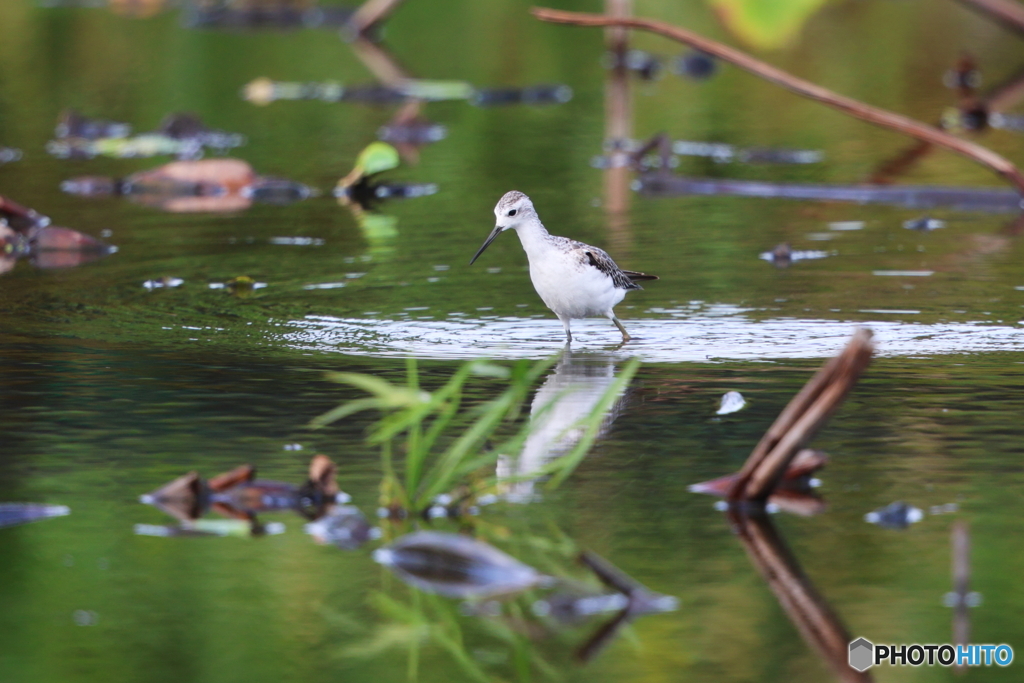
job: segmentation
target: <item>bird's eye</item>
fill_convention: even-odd
[[[507,215],[510,217],[515,216],[517,212],[517,210],[515,209],[513,209],[509,211]]]

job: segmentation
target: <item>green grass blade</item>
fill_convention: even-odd
[[[352,401],[341,405],[321,415],[314,418],[308,423],[310,427],[315,429],[320,428],[355,413],[376,408],[384,409],[385,407],[380,399],[374,398],[366,398]]]

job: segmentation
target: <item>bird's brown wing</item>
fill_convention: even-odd
[[[630,277],[628,273],[620,269],[606,252],[597,248],[585,245],[584,253],[590,265],[596,268],[610,277],[615,288],[628,290],[635,289],[642,289],[642,287],[634,282]]]

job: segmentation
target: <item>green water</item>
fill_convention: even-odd
[[[828,511],[810,519],[779,514],[772,519],[808,576],[852,635],[883,643],[950,642],[950,526],[958,518],[971,524],[973,589],[985,598],[971,613],[971,641],[1024,647],[1021,465],[1023,246],[1007,227],[1013,217],[934,211],[948,226],[925,235],[901,227],[922,212],[895,208],[714,197],[649,200],[633,195],[624,219],[608,216],[603,173],[590,165],[605,136],[601,33],[539,24],[519,0],[409,2],[387,24],[387,45],[414,76],[492,85],[569,84],[575,97],[561,106],[480,109],[458,101],[429,104],[422,113],[449,134],[389,178],[439,184],[437,195],[382,206],[397,222],[398,237],[372,240],[329,192],[394,109],[312,101],[253,106],[237,95],[252,78],[370,83],[373,77],[331,31],[185,31],[175,10],[136,20],[102,9],[56,9],[10,0],[0,3],[0,145],[23,149],[24,159],[0,166],[0,193],[119,247],[108,259],[61,271],[34,269],[27,261],[0,278],[0,499],[69,505],[70,516],[0,530],[0,681],[404,680],[412,668],[423,681],[494,679],[757,681],[821,681],[836,677],[787,617],[711,499],[687,492],[688,485],[735,471],[785,403],[860,322],[875,328],[880,358],[813,444],[832,456],[821,477]],[[358,393],[325,380],[325,370],[367,372],[401,382],[407,354],[419,357],[425,387],[439,386],[465,357],[541,358],[562,350],[562,328],[532,291],[517,239],[504,235],[471,267],[465,265],[493,226],[492,206],[510,188],[529,193],[550,230],[606,248],[623,267],[661,275],[616,309],[638,342],[616,350],[618,332],[605,321],[575,322],[572,364],[591,376],[609,376],[632,355],[646,360],[592,453],[563,486],[530,502],[485,507],[479,521],[504,550],[547,571],[583,576],[566,548],[591,548],[652,589],[680,598],[679,611],[640,618],[585,667],[570,656],[596,622],[531,641],[500,622],[462,614],[455,602],[413,592],[372,561],[373,542],[352,553],[313,543],[296,515],[276,514],[286,533],[260,539],[163,539],[134,535],[134,524],[170,524],[171,519],[137,501],[138,496],[193,468],[207,477],[249,461],[267,478],[299,483],[312,453],[324,452],[338,463],[341,488],[374,520],[381,474],[378,452],[363,441],[373,414],[355,416],[320,432],[306,429],[307,421]],[[763,58],[849,95],[929,121],[955,100],[939,79],[963,48],[974,52],[991,86],[1019,68],[1019,39],[953,3],[869,2],[832,4],[811,19],[797,43]],[[59,182],[80,175],[125,176],[165,160],[60,161],[42,151],[65,107],[152,130],[167,111],[194,110],[211,126],[248,136],[237,155],[263,174],[287,177],[324,190],[323,196],[288,206],[257,205],[236,215],[170,214],[115,198],[89,200],[60,193]],[[701,85],[669,75],[653,84],[633,83],[634,135],[825,151],[825,163],[805,166],[745,166],[684,158],[678,171],[695,175],[809,182],[857,182],[906,143],[894,134],[867,127],[725,67]],[[939,151],[902,178],[905,183],[995,186],[998,180],[966,160]],[[705,5],[637,0],[635,13],[684,24],[732,43]],[[864,523],[864,514],[899,499],[923,509],[953,503],[959,507],[896,532]],[[411,621],[460,635],[463,661],[428,638],[410,661]],[[783,241],[830,255],[777,270],[757,256]],[[873,669],[878,681],[952,681],[951,669]],[[1018,163],[1024,162],[1024,138],[995,130],[979,140]],[[242,274],[268,285],[244,299],[208,286]],[[1017,663],[969,671],[962,680],[1020,680]],[[749,401],[744,411],[716,418],[719,397],[732,389]],[[653,37],[638,37],[635,44],[670,57],[681,50]],[[147,291],[141,283],[160,276],[185,279],[179,288]],[[495,395],[496,385],[481,380],[470,387],[473,402]],[[274,244],[275,237],[315,237],[309,246]],[[875,275],[875,271],[932,271],[924,277]],[[839,221],[864,222],[856,231],[829,228]]]

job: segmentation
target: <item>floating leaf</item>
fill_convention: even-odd
[[[397,150],[391,145],[385,142],[377,141],[368,145],[359,155],[356,162],[356,168],[360,170],[363,175],[371,175],[399,167],[400,159]]]
[[[362,150],[357,158],[355,165],[351,172],[337,183],[335,194],[341,198],[347,196],[347,188],[351,188],[366,177],[399,167],[400,161],[399,153],[393,146],[385,142],[375,141]]]

